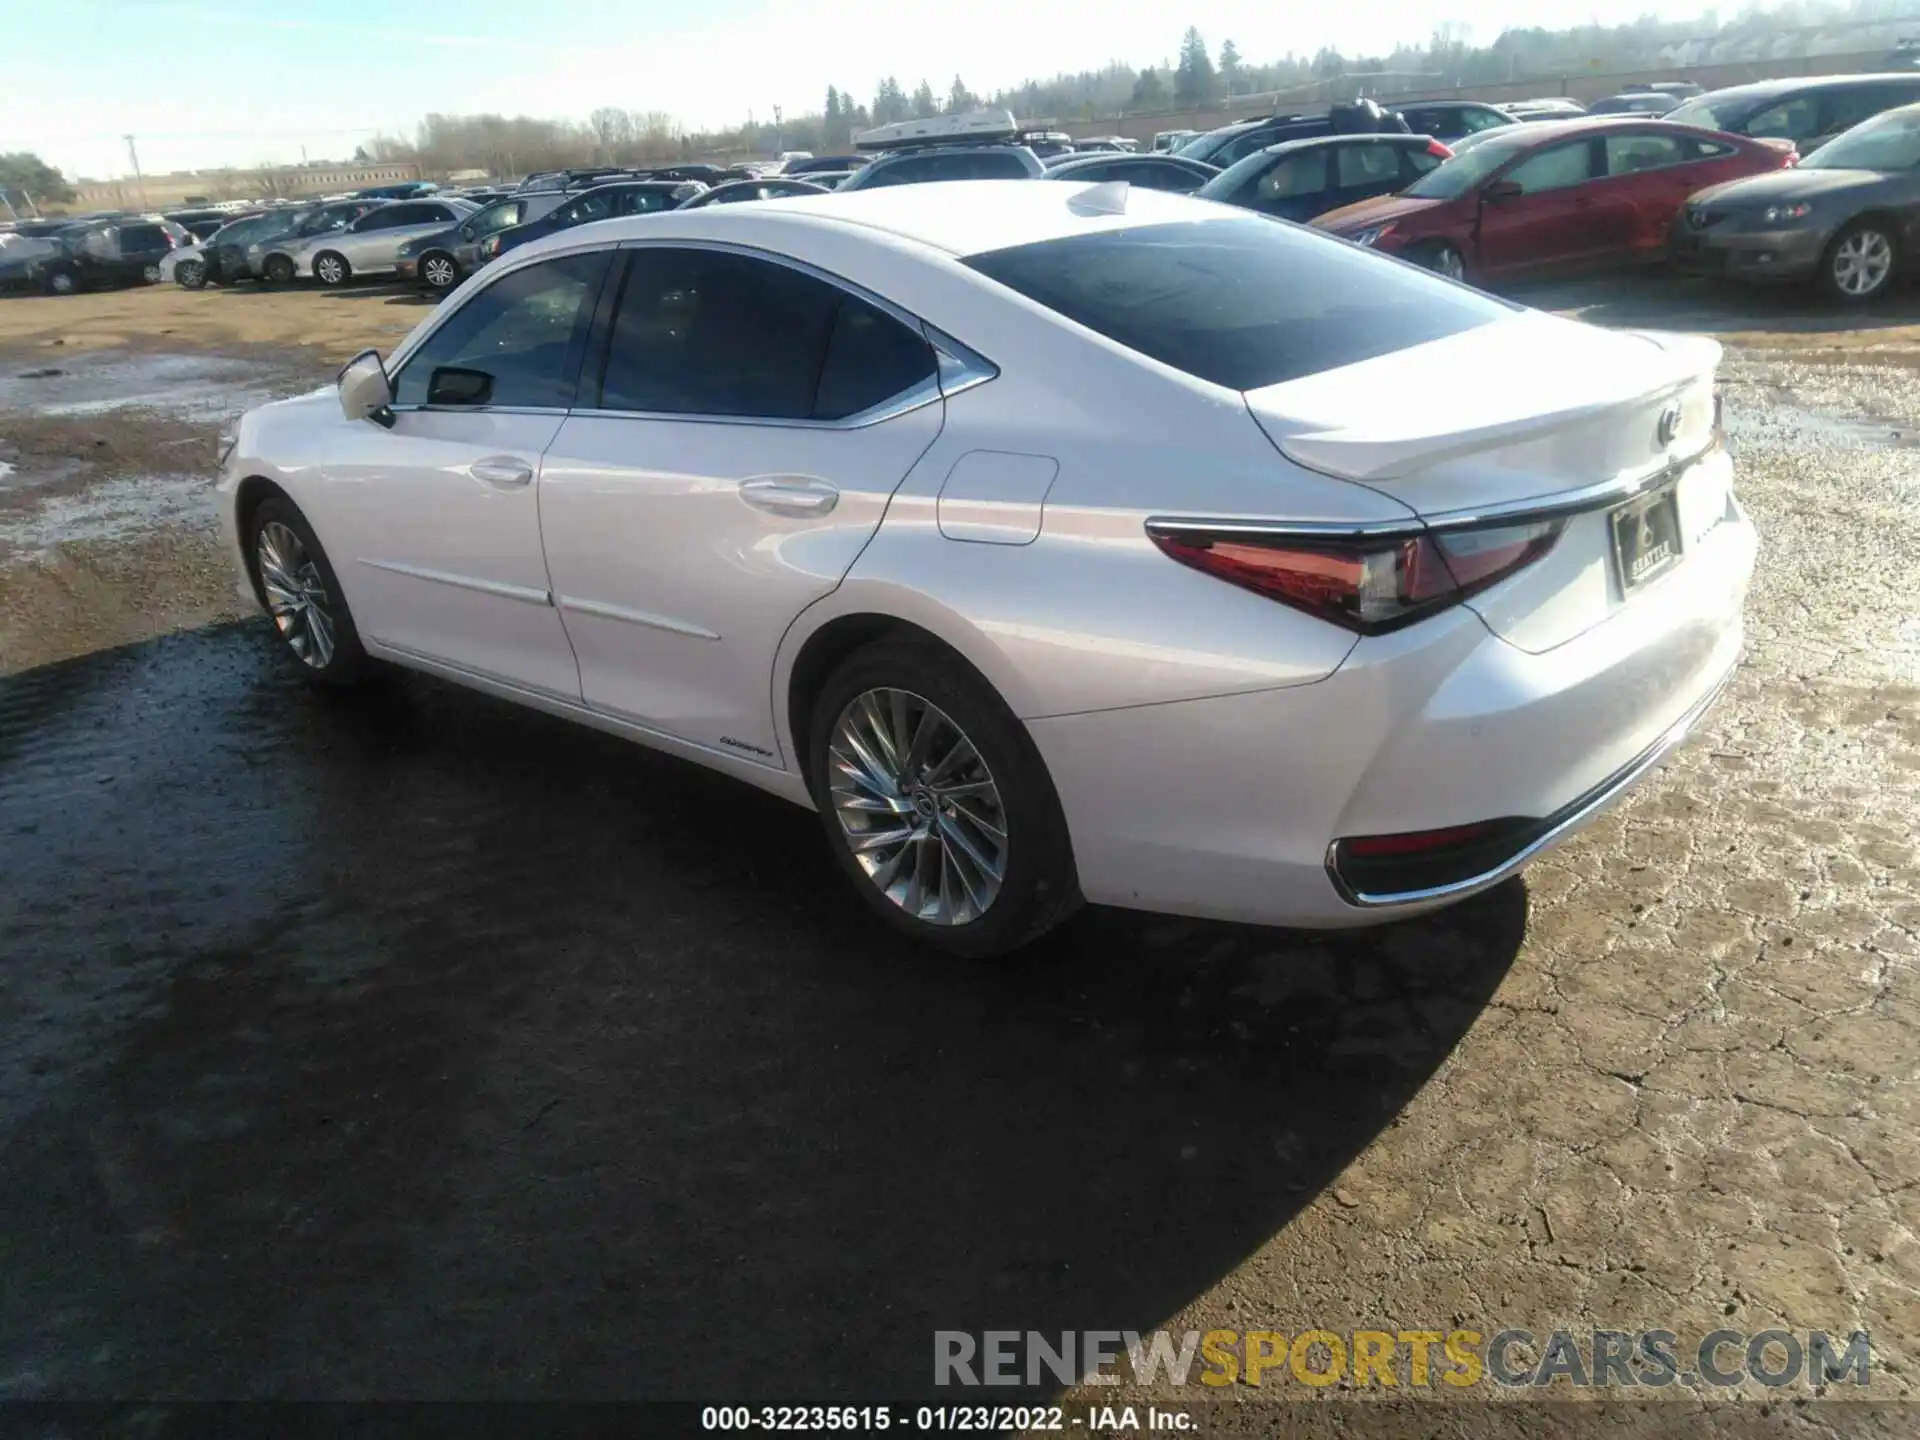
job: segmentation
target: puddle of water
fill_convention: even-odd
[[[1725,416],[1726,427],[1732,439],[1776,439],[1784,432],[1815,442],[1877,448],[1890,447],[1920,447],[1920,429],[1876,420],[1840,418],[1772,399],[1763,410],[1729,404]]]
[[[113,357],[75,356],[51,372],[30,369],[0,375],[0,410],[30,411],[38,415],[79,417],[123,410],[143,410],[191,420],[217,420],[266,402],[307,382],[287,376],[285,385],[273,385],[284,376],[255,362],[214,356],[158,355]]]
[[[43,497],[30,508],[0,510],[0,549],[10,552],[9,560],[46,558],[62,545],[119,541],[142,537],[160,529],[212,530],[218,523],[213,482],[205,477],[182,475],[156,475],[105,480],[78,492]]]

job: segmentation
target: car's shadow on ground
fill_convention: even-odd
[[[438,304],[442,296],[425,290],[419,286],[384,280],[374,279],[364,281],[352,280],[340,286],[329,288],[312,282],[300,281],[290,285],[250,283],[209,287],[210,291],[237,296],[248,295],[265,297],[282,296],[297,289],[335,299],[375,300],[403,306],[431,307]]]
[[[844,893],[809,813],[640,748],[411,676],[350,697],[313,692],[249,623],[174,637],[0,681],[0,933],[9,934],[0,1038],[0,1370],[16,1395],[912,1397],[930,1392],[936,1329],[1143,1329],[1162,1321],[1287,1224],[1402,1109],[1473,1021],[1519,948],[1527,902],[1517,883],[1438,918],[1324,937],[1096,910],[1005,965],[952,963],[897,943]]]

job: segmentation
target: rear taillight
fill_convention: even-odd
[[[1182,564],[1362,634],[1386,633],[1464,600],[1543,557],[1565,529],[1561,518],[1519,524],[1374,536],[1333,537],[1251,529],[1245,531],[1178,522],[1150,522],[1148,532],[1159,549]]]
[[[1426,149],[1429,154],[1444,161],[1453,158],[1454,150],[1437,140],[1429,139]]]
[[[1485,838],[1496,830],[1497,824],[1490,821],[1435,830],[1348,838],[1340,842],[1343,852],[1355,857],[1374,859],[1427,854]]]

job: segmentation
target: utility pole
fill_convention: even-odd
[[[776,104],[772,108],[774,119],[774,144],[773,149],[776,157],[782,153],[784,148],[782,129],[783,114],[782,107]]]
[[[128,133],[125,137],[140,196],[142,210],[148,209],[148,201],[143,176],[140,169],[135,142],[135,136]]]

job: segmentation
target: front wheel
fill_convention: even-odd
[[[263,277],[269,284],[282,285],[291,283],[295,277],[295,267],[290,257],[282,254],[276,254],[266,257],[263,266]]]
[[[191,290],[203,289],[208,282],[206,267],[203,262],[196,260],[187,260],[179,263],[175,270],[175,280],[180,287]]]
[[[1883,294],[1892,284],[1897,266],[1897,251],[1889,230],[1877,221],[1857,221],[1840,231],[1823,257],[1820,278],[1822,288],[1829,297],[1846,304],[1865,303]]]
[[[345,258],[332,252],[324,252],[314,258],[312,269],[315,278],[327,287],[339,287],[350,277],[351,269]]]
[[[368,661],[333,567],[303,514],[290,500],[275,496],[261,503],[248,522],[248,555],[256,588],[287,652],[311,678],[330,685],[348,685],[362,678]]]
[[[1023,727],[986,683],[929,644],[885,640],[854,654],[830,677],[814,704],[810,740],[812,790],[835,858],[870,908],[898,931],[929,947],[976,959],[1003,954],[1026,944],[1066,918],[1081,903],[1064,818],[1044,764]]]
[[[44,281],[44,288],[50,294],[64,296],[75,294],[80,288],[77,276],[71,271],[64,269],[56,269],[48,274]]]
[[[458,284],[461,277],[458,263],[450,256],[440,252],[433,252],[424,257],[419,266],[419,274],[426,287],[437,293],[447,293]]]

